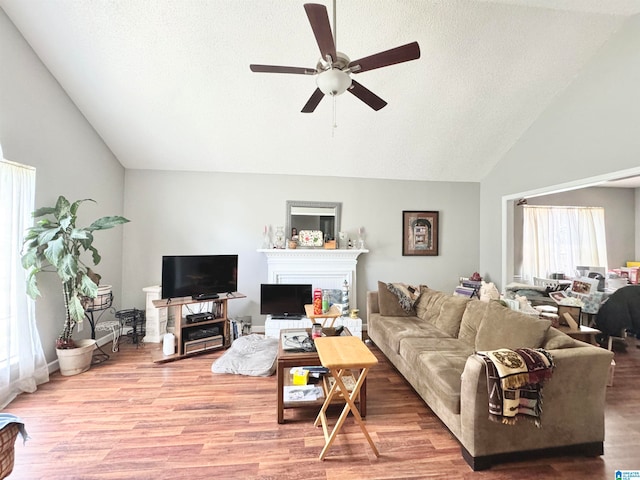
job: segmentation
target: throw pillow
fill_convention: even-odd
[[[400,303],[398,296],[390,290],[385,282],[378,281],[378,299],[380,314],[383,316],[394,316],[398,317],[413,316],[415,315],[415,310],[405,311]]]
[[[490,302],[487,307],[487,312],[479,327],[475,342],[476,351],[487,351],[502,348],[516,349],[521,348],[540,348],[551,325],[551,321],[538,319],[512,310],[503,306],[498,302]]]
[[[387,286],[388,290],[396,295],[402,308],[408,312],[415,312],[414,306],[420,294],[420,286],[409,285],[402,283],[388,283]]]

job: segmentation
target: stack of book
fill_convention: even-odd
[[[322,387],[315,385],[293,385],[284,387],[284,402],[300,402],[320,400],[324,398],[324,393]]]
[[[470,298],[474,296],[479,297],[479,292],[482,282],[478,281],[471,280],[467,278],[462,278],[459,286],[455,288],[454,295],[463,296]]]

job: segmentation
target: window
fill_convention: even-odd
[[[528,205],[523,207],[523,261],[522,272],[523,278],[531,280],[535,277],[549,278],[552,273],[563,273],[568,276],[575,276],[576,265],[589,265],[607,267],[607,257],[604,208],[598,207],[533,206]]]
[[[34,301],[26,295],[25,271],[22,269],[20,255],[24,232],[32,223],[31,213],[34,209],[35,185],[35,169],[22,165],[7,161],[0,157],[0,236],[0,409],[6,405],[21,392],[34,391],[37,385],[48,380],[48,370],[36,326]]]

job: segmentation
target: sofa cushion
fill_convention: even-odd
[[[575,340],[568,335],[560,331],[555,328],[551,327],[548,331],[545,337],[542,347],[548,350],[564,348],[569,348],[577,346]]]
[[[384,316],[403,317],[415,316],[415,311],[408,312],[403,309],[396,294],[392,293],[388,288],[386,283],[378,281],[378,301],[380,314]]]
[[[399,352],[400,348],[400,343],[403,339],[412,337],[441,338],[447,338],[447,335],[439,330],[434,326],[416,317],[395,317],[389,316],[385,317],[381,315],[373,315],[369,320],[371,329],[377,331],[383,332],[384,340],[391,349],[395,352]]]
[[[421,293],[415,305],[417,316],[435,325],[435,319],[439,314],[442,303],[447,296],[447,294],[429,288],[425,286],[421,286]]]
[[[546,334],[551,325],[550,321],[536,318],[510,309],[497,302],[489,302],[486,314],[481,323],[476,336],[475,346],[478,351],[484,351],[502,348],[537,348],[541,347]]]
[[[420,355],[418,363],[428,369],[428,386],[437,396],[444,406],[454,414],[460,414],[461,396],[461,376],[464,369],[468,355],[444,351],[442,352],[425,352]]]
[[[451,295],[436,291],[423,286],[421,289],[421,294],[416,303],[416,314],[421,318],[431,323],[451,337],[457,337],[464,312],[469,299],[464,297]]]
[[[469,345],[474,346],[478,330],[482,321],[487,313],[489,304],[491,302],[486,302],[474,299],[468,302],[462,317],[461,323],[458,335],[458,339]]]
[[[435,352],[450,355],[458,355],[465,359],[470,355],[474,353],[474,348],[461,342],[457,339],[453,338],[413,337],[406,337],[401,340],[400,345],[399,353],[409,365],[419,365],[419,359],[423,353]],[[432,373],[429,369],[428,376],[431,379]]]
[[[454,337],[458,337],[462,318],[470,299],[460,296],[450,296],[442,303],[440,314],[437,318],[435,323],[436,327]]]

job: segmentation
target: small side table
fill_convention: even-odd
[[[305,304],[305,310],[306,316],[314,322],[318,319],[324,319],[321,323],[323,328],[329,328],[333,327],[336,319],[342,316],[342,312],[336,305],[332,305],[327,313],[318,314],[314,314],[314,306],[310,304]]]
[[[99,287],[99,292],[104,291],[100,293],[94,298],[90,299],[85,311],[85,317],[89,322],[91,329],[91,339],[96,340],[96,331],[105,331],[114,330],[114,342],[115,340],[115,333],[114,324],[120,324],[117,320],[100,321],[104,313],[108,311],[115,313],[113,306],[113,294],[110,286]],[[98,364],[108,360],[110,356],[96,343],[96,350],[93,355],[92,360],[92,364]],[[96,318],[95,313],[98,313]],[[101,290],[103,288],[106,290]]]
[[[359,338],[354,336],[320,337],[315,339],[315,345],[321,364],[328,369],[336,380],[329,392],[315,421],[314,426],[322,425],[325,441],[325,445],[319,457],[322,461],[344,423],[350,411],[352,412],[355,420],[359,425],[370,446],[377,458],[379,453],[366,428],[359,412],[355,404],[356,400],[370,368],[379,362],[373,354]],[[342,393],[346,403],[336,424],[330,434],[327,421],[326,411],[335,395]],[[354,372],[360,370],[355,386],[350,393],[343,383],[342,376],[348,371]]]
[[[560,325],[557,329],[575,339],[589,343],[597,346],[596,336],[602,333],[600,330],[593,328],[581,325],[579,325],[577,329],[571,327],[567,325]]]

